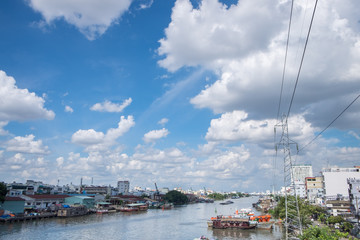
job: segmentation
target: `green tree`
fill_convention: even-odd
[[[326,212],[326,210],[320,207],[314,206],[309,204],[302,199],[298,198],[298,202],[301,219],[302,226],[306,227],[312,223],[310,219],[312,218],[314,214],[319,215],[320,215]],[[276,207],[271,211],[268,212],[273,215],[275,218],[279,218],[284,219],[286,214],[285,211],[285,197],[280,197],[280,198]],[[290,202],[294,200],[294,196],[288,196]],[[297,214],[298,213],[294,212],[293,213],[288,216],[296,216]]]
[[[2,182],[0,182],[0,201],[2,204],[5,200],[5,197],[8,191],[7,188],[6,184]]]
[[[341,233],[341,232],[337,230],[335,231],[330,231],[332,230],[328,227],[323,227],[321,228],[317,226],[312,226],[304,230],[303,234],[300,236],[298,237],[302,240],[319,240],[317,239],[324,240],[337,240],[348,236],[348,233]]]
[[[169,202],[174,204],[175,205],[180,205],[188,203],[188,197],[184,194],[178,191],[174,190],[171,190],[173,191],[169,191],[165,196],[164,199]]]
[[[213,194],[209,194],[208,197],[213,199],[216,200],[223,200],[227,197],[225,195],[218,193],[211,193]]]
[[[330,224],[341,223],[345,221],[343,217],[339,216],[330,216],[328,219],[328,223]]]
[[[348,222],[343,222],[342,227],[343,231],[348,232],[350,232],[354,227],[352,223]]]

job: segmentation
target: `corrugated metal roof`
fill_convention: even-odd
[[[37,199],[64,199],[70,196],[68,195],[63,195],[47,194],[43,194],[39,195],[24,195],[30,198]]]
[[[12,197],[6,196],[5,199],[5,201],[25,201],[25,200],[19,197]]]

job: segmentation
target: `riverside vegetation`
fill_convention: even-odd
[[[326,208],[318,206],[311,205],[302,199],[298,198],[299,209],[301,217],[301,221],[303,228],[303,234],[298,237],[302,240],[313,240],[317,239],[332,240],[336,240],[348,237],[353,225],[340,216],[332,216],[328,214]],[[269,213],[273,215],[276,218],[285,219],[285,197],[277,197],[278,202],[277,206],[273,209],[269,210]],[[316,220],[320,222],[321,226],[313,226],[313,220]],[[292,198],[293,201],[295,196],[288,196],[288,198]],[[336,225],[339,229],[334,229]],[[297,214],[293,214],[290,216],[294,216]],[[349,239],[352,239],[351,235]]]

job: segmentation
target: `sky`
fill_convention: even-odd
[[[282,134],[281,121],[287,113],[288,133],[291,140],[291,155],[295,164],[311,164],[316,177],[324,167],[352,167],[360,164],[360,100],[353,103],[323,134],[307,145],[360,94],[360,4],[354,0],[331,0],[318,2],[300,74],[297,79],[315,0],[294,1],[288,50],[284,69],[291,4],[289,0],[90,0],[4,0],[0,4],[0,182],[24,182],[29,179],[52,184],[79,184],[82,177],[84,184],[116,186],[118,180],[129,180],[131,186],[154,187],[155,181],[159,187],[253,192],[282,187],[283,181],[283,150],[279,144]],[[296,144],[301,151],[297,153]]]

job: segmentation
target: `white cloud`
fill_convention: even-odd
[[[58,166],[59,166],[63,165],[64,161],[64,158],[62,157],[58,157],[56,160]]]
[[[166,29],[164,38],[160,40],[159,55],[164,57],[158,64],[170,71],[175,71],[182,67],[191,66],[199,66],[210,70],[218,76],[218,80],[206,87],[196,96],[191,99],[191,103],[197,108],[208,108],[217,113],[222,113],[240,110],[248,113],[252,118],[267,119],[275,116],[279,97],[290,6],[288,1],[260,1],[244,0],[230,6],[225,5],[215,0],[201,0],[198,8],[194,8],[188,0],[177,0],[172,12],[171,21]],[[328,123],[329,115],[339,103],[349,103],[357,93],[360,61],[360,41],[359,26],[355,24],[360,6],[347,0],[343,3],[334,0],[324,2],[317,10],[296,94],[291,113],[296,114],[306,112],[305,118],[317,126],[323,126]],[[289,47],[288,60],[282,103],[280,113],[287,112],[288,106],[293,88],[293,81],[297,73],[306,31],[311,16],[309,6],[301,2],[295,2],[291,36]],[[353,126],[356,118],[360,113],[360,108],[344,114],[345,121],[339,121],[334,125]],[[304,28],[302,26],[305,13]]]
[[[154,1],[155,0],[146,0],[145,2],[140,4],[139,7],[141,9],[146,9],[151,7]]]
[[[45,109],[44,106],[45,100],[34,93],[30,92],[26,89],[19,89],[16,85],[15,79],[13,77],[7,76],[5,72],[0,70],[0,121],[22,121],[38,119],[47,119],[49,120],[54,119],[55,115],[53,111]]]
[[[261,146],[273,147],[274,143],[274,127],[279,123],[276,119],[254,120],[248,119],[248,114],[242,111],[234,111],[222,114],[220,118],[212,120],[205,137],[209,142],[209,146],[205,148],[206,145],[202,147],[205,152],[209,147],[213,148],[216,142],[231,142],[242,141],[251,144],[257,144]],[[298,142],[302,146],[313,137],[315,132],[317,129],[312,127],[310,123],[306,121],[302,115],[296,115],[289,117],[288,122],[290,123],[288,127],[290,136],[293,140]],[[277,135],[279,138],[282,130],[280,126],[276,127]],[[277,142],[280,139],[276,139]]]
[[[65,106],[65,112],[73,113],[73,109],[69,106]]]
[[[98,132],[93,129],[85,130],[79,130],[73,134],[71,140],[73,143],[81,145],[86,147],[86,151],[90,152],[93,151],[103,151],[114,145],[116,143],[116,139],[118,138],[128,131],[132,127],[136,124],[135,123],[132,115],[126,118],[122,115],[117,128],[110,128],[105,134],[102,132]]]
[[[0,136],[5,135],[9,134],[7,133],[9,132],[3,129],[8,123],[7,121],[0,121]]]
[[[169,133],[169,131],[167,129],[163,128],[159,130],[153,130],[149,132],[144,135],[143,140],[148,143],[149,142],[153,142],[159,139],[166,137]]]
[[[38,154],[48,154],[49,152],[48,147],[43,145],[41,140],[34,141],[35,137],[35,136],[31,134],[24,137],[18,136],[6,142],[6,150],[8,151],[21,153]]]
[[[41,13],[47,25],[51,25],[56,20],[63,19],[68,23],[73,25],[90,40],[93,40],[105,33],[105,32],[113,23],[117,23],[119,19],[129,8],[132,0],[104,0],[100,1],[94,0],[79,0],[75,1],[71,0],[55,0],[51,1],[43,0],[28,0],[30,6],[36,11]]]
[[[132,99],[131,98],[127,98],[122,104],[111,103],[113,102],[107,101],[107,100],[102,103],[97,103],[93,105],[90,109],[93,111],[108,112],[121,112],[128,106],[132,103]]]
[[[171,22],[165,31],[166,37],[160,40],[159,55],[166,55],[164,59],[158,63],[172,72],[183,66],[187,66],[208,65],[221,59],[230,59],[266,48],[269,40],[282,25],[278,23],[281,20],[280,7],[277,1],[241,1],[236,5],[227,6],[215,0],[202,0],[198,9],[194,9],[189,0],[178,0],[175,4],[171,17]]]
[[[354,137],[358,140],[360,140],[360,137],[358,133],[357,135],[357,133],[353,131],[349,131],[348,134],[353,136]]]
[[[89,145],[98,144],[102,142],[103,142],[105,136],[104,133],[100,132],[96,132],[94,129],[90,129],[88,130],[79,130],[72,135],[72,142],[75,143],[86,146]]]
[[[169,119],[165,118],[162,118],[158,123],[158,124],[162,125],[166,125],[164,124],[168,123]]]

